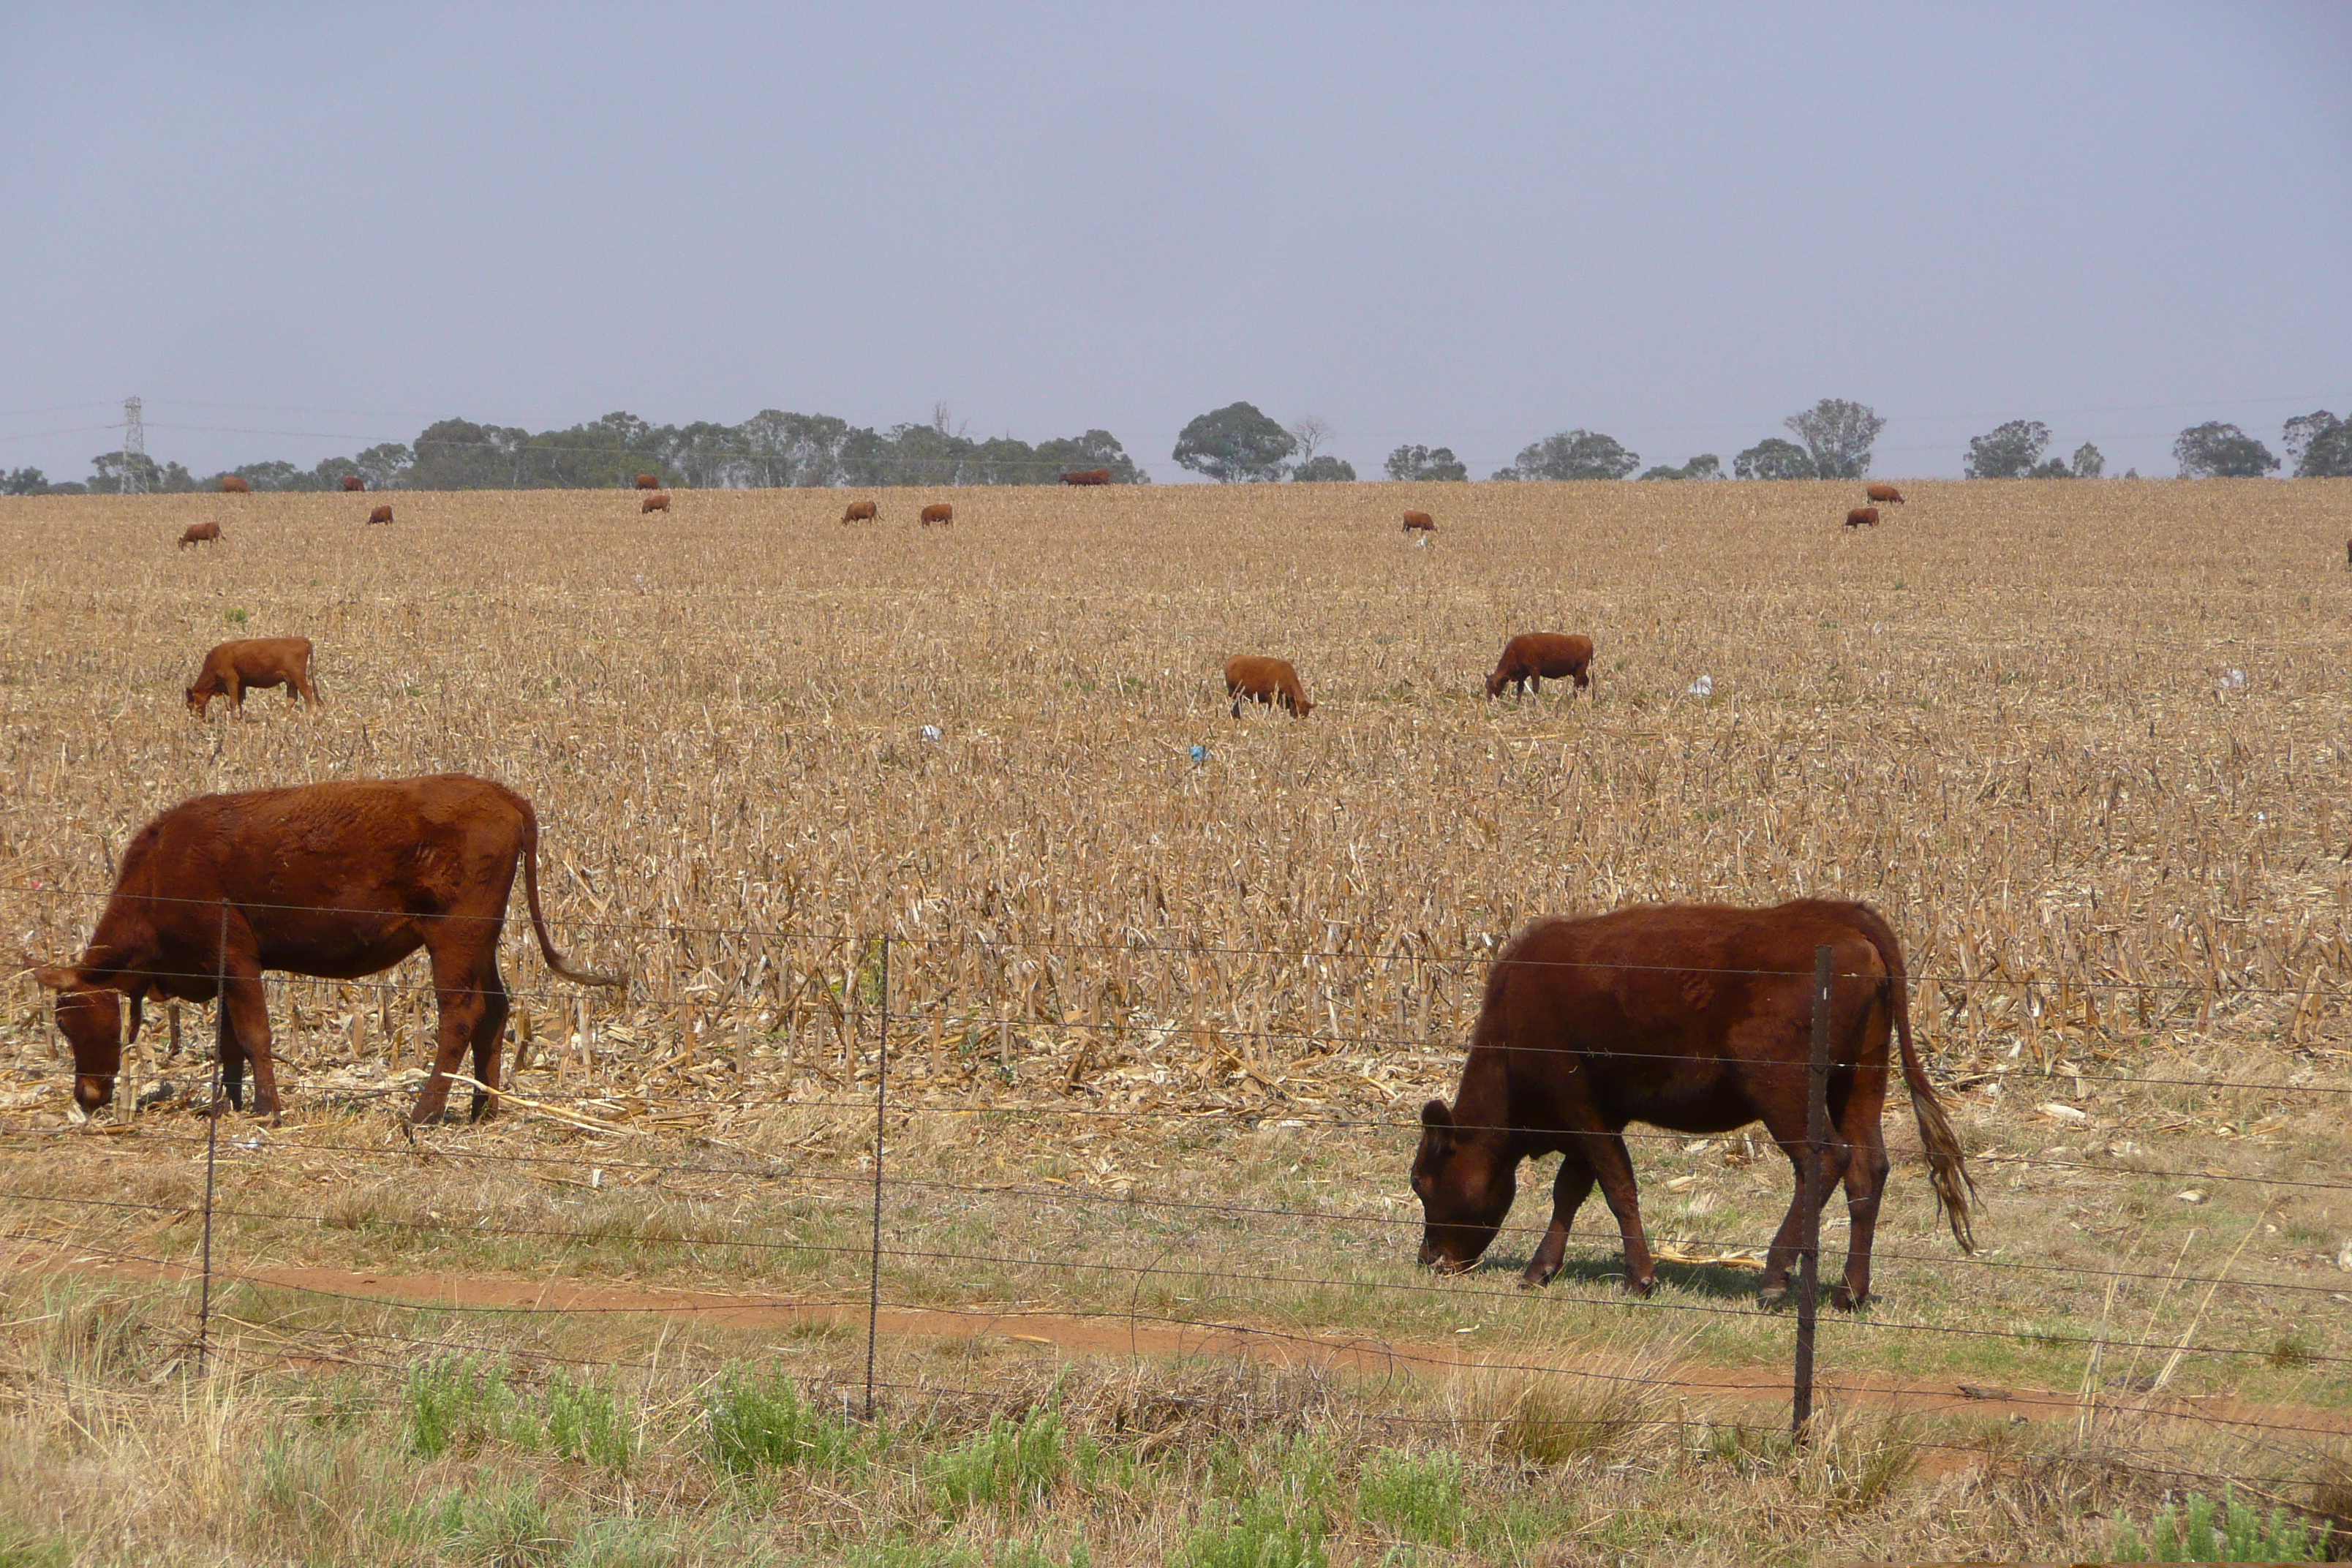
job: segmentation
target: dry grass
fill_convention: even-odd
[[[965,493],[953,531],[916,530],[907,495],[874,527],[841,528],[838,495],[677,493],[667,522],[619,495],[413,495],[386,531],[336,497],[0,500],[0,904],[14,940],[43,957],[75,950],[127,833],[165,804],[205,790],[457,767],[502,777],[537,802],[560,942],[635,977],[626,1002],[575,994],[513,949],[536,1063],[517,1087],[575,1117],[401,1137],[395,1089],[420,1062],[421,974],[375,987],[292,982],[275,1003],[293,1110],[277,1133],[225,1128],[223,1255],[232,1267],[679,1286],[861,1304],[881,932],[889,932],[892,1102],[886,1299],[1013,1333],[1025,1311],[1138,1323],[1217,1322],[1549,1367],[1599,1333],[1615,1356],[1767,1373],[1786,1363],[1787,1321],[1748,1307],[1749,1274],[1705,1260],[1762,1243],[1786,1201],[1786,1168],[1738,1140],[1638,1142],[1652,1235],[1685,1238],[1654,1304],[1620,1306],[1595,1210],[1551,1291],[1522,1299],[1494,1272],[1435,1284],[1410,1268],[1409,1121],[1421,1096],[1446,1090],[1490,948],[1527,914],[1678,896],[1753,901],[1838,889],[1885,908],[1926,976],[1915,1010],[1986,1190],[1993,1264],[2130,1271],[2129,1279],[1958,1264],[1903,1152],[1881,1237],[1879,1324],[1831,1330],[1824,1374],[1890,1392],[1945,1438],[1984,1424],[1956,1383],[2063,1393],[2063,1408],[2031,1405],[2029,1454],[2058,1443],[2132,1464],[2202,1445],[2225,1474],[2304,1474],[2326,1440],[2137,1423],[2151,1399],[2342,1419],[2344,1194],[2349,1155],[2346,1019],[2347,484],[1930,485],[1874,533],[1846,535],[1842,487],[1622,485]],[[187,1258],[196,1119],[169,1105],[124,1136],[63,1138],[62,1086],[38,994],[18,982],[0,1044],[17,1152],[0,1177],[26,1269],[111,1252]],[[1720,1534],[1643,1533],[1674,1489],[1595,1493],[1562,1556],[1826,1552],[1798,1468],[1753,1454]],[[2058,1501],[1995,1511],[1954,1500],[1980,1486],[2024,1499],[2048,1477],[1990,1458],[1864,1480],[1857,1519],[1909,1521],[1906,1552],[2079,1551]],[[313,637],[326,709],[302,717],[262,693],[238,719],[191,721],[179,692],[212,641],[287,632]],[[1618,1405],[1515,1372],[1465,1405],[1423,1365],[1411,1398],[1481,1412],[1476,1466]],[[1597,699],[1485,702],[1477,684],[1507,634],[1543,626],[1595,636]],[[1217,668],[1244,649],[1290,657],[1319,705],[1311,720],[1226,716]],[[334,1302],[280,1289],[253,1308],[280,1335],[348,1329]],[[1178,1488],[1096,1540],[1118,1560],[1168,1545]],[[602,1353],[644,1360],[663,1331],[614,1318]],[[1407,546],[1391,520],[1407,504],[1439,515],[1437,542]],[[2103,1084],[2116,1076],[2288,1084],[2275,1090]],[[1031,1373],[985,1362],[956,1373],[996,1396]],[[394,1310],[374,1327],[397,1344],[451,1332]],[[362,1560],[426,1552],[352,1536],[320,1552]],[[1354,1381],[1320,1431],[1385,1408]],[[156,1036],[132,1070],[192,1087]],[[1335,1435],[1342,1472],[1399,1437]],[[693,1552],[724,1550],[709,1518],[679,1504]],[[224,522],[218,548],[172,548],[197,516]],[[409,1473],[360,1439],[338,1464]]]

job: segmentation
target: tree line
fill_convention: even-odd
[[[200,479],[182,465],[115,451],[96,456],[88,480],[51,484],[37,468],[0,472],[0,494],[209,490],[233,476],[257,491],[332,490],[355,473],[373,489],[562,489],[624,488],[647,471],[665,484],[691,488],[934,487],[1055,483],[1065,471],[1104,468],[1115,484],[1150,482],[1116,437],[1101,429],[1032,444],[1009,436],[978,438],[952,424],[943,404],[927,424],[903,423],[880,431],[833,416],[764,410],[740,424],[655,425],[622,411],[586,424],[540,432],[450,418],[431,424],[411,443],[385,443],[305,468],[285,461],[262,461]],[[1179,465],[1218,482],[1355,481],[1354,465],[1324,450],[1335,431],[1313,414],[1284,426],[1247,402],[1237,402],[1189,421],[1171,454]],[[1769,436],[1734,457],[1728,476],[1743,479],[1858,479],[1867,476],[1885,418],[1862,403],[1828,398],[1782,422],[1794,439]],[[1640,456],[1606,433],[1576,428],[1544,437],[1490,476],[1495,480],[1717,479],[1727,477],[1718,454],[1701,452],[1681,464],[1642,467]],[[2102,479],[2105,458],[2088,440],[2064,458],[2047,455],[2053,435],[2043,421],[2011,420],[1970,440],[1962,466],[1967,479]],[[2234,425],[2213,421],[2182,429],[2172,448],[2183,478],[2263,478],[2284,466],[2264,443]],[[2323,409],[2286,420],[2281,440],[2295,478],[2352,477],[2352,420]],[[1469,468],[1448,447],[1405,443],[1391,451],[1382,468],[1390,480],[1465,481]]]

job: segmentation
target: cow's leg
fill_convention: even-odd
[[[1765,1300],[1777,1300],[1785,1295],[1790,1270],[1799,1263],[1799,1242],[1802,1231],[1806,1138],[1801,1110],[1790,1126],[1787,1116],[1767,1113],[1765,1124],[1792,1165],[1792,1190],[1790,1206],[1769,1250],[1759,1292]],[[1850,1095],[1838,1082],[1844,1069],[1833,1070],[1828,1094],[1830,1114],[1821,1160],[1822,1183],[1816,1200],[1816,1214],[1825,1206],[1853,1156],[1841,1126],[1841,1114]]]
[[[1241,715],[1241,708],[1242,697],[1238,689],[1234,689],[1231,693],[1230,713],[1233,718],[1239,719]]]
[[[1647,1296],[1654,1284],[1654,1265],[1642,1228],[1634,1172],[1620,1131],[1598,1126],[1589,1129],[1570,1127],[1577,1133],[1611,1209],[1620,1225],[1625,1264],[1624,1289],[1629,1293]]]
[[[475,1029],[486,1010],[487,1002],[480,977],[484,971],[496,967],[474,950],[484,939],[473,932],[445,931],[436,934],[444,945],[430,952],[438,1007],[438,1026],[433,1070],[419,1093],[412,1113],[413,1121],[422,1123],[445,1120],[449,1085],[448,1074],[457,1069],[473,1044]],[[444,926],[472,924],[467,921],[443,921]],[[495,942],[495,931],[487,940]]]
[[[315,686],[310,678],[307,661],[301,668],[299,679],[299,695],[306,705],[313,707],[317,706],[320,700]]]
[[[228,678],[226,685],[226,694],[237,709],[241,710],[245,692],[245,688],[240,676],[233,671]]]
[[[494,1091],[500,1084],[499,1047],[510,1010],[509,997],[496,966],[494,951],[486,974],[481,983],[482,1014],[471,1031],[471,1053],[475,1078]],[[474,1092],[469,1109],[469,1121],[478,1121],[496,1114],[497,1101],[492,1095],[478,1089]]]
[[[242,1109],[245,1072],[248,1062],[252,1069],[254,1089],[252,1110],[257,1116],[277,1117],[280,1109],[276,1086],[265,991],[257,962],[232,952],[227,961],[225,989],[217,1008],[220,1024],[219,1045],[224,1097],[229,1107]]]
[[[1554,1277],[1563,1262],[1566,1243],[1576,1215],[1591,1190],[1595,1178],[1591,1166],[1573,1150],[1565,1152],[1555,1180],[1553,1213],[1549,1227],[1523,1273],[1523,1284],[1536,1288],[1543,1287]]]
[[[1844,1101],[1833,1107],[1839,1136],[1847,1152],[1843,1172],[1850,1223],[1849,1247],[1843,1280],[1832,1295],[1832,1305],[1841,1310],[1855,1310],[1869,1300],[1871,1261],[1875,1226],[1889,1167],[1881,1122],[1887,1079],[1888,1039],[1892,1016],[1883,1007],[1874,1007],[1864,1022],[1864,1038]]]

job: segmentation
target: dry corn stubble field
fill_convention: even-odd
[[[393,1128],[428,989],[412,965],[378,988],[293,981],[272,997],[291,1110],[278,1130],[228,1124],[217,1249],[242,1284],[235,1363],[257,1383],[332,1366],[383,1395],[388,1344],[449,1339],[545,1375],[533,1352],[632,1361],[684,1321],[686,1365],[770,1354],[775,1324],[727,1330],[713,1315],[425,1319],[318,1292],[455,1299],[459,1280],[689,1287],[805,1303],[864,1301],[873,1084],[887,934],[891,1089],[884,1300],[936,1313],[883,1346],[900,1410],[1036,1398],[1039,1345],[1094,1323],[1227,1323],[1508,1365],[1637,1366],[1696,1420],[1779,1420],[1758,1394],[1674,1385],[1781,1377],[1788,1321],[1753,1310],[1746,1268],[1787,1201],[1786,1164],[1741,1140],[1636,1139],[1652,1237],[1672,1238],[1655,1301],[1618,1301],[1613,1230],[1595,1198],[1552,1289],[1521,1298],[1496,1269],[1443,1283],[1415,1275],[1406,1167],[1419,1100],[1449,1089],[1488,952],[1527,915],[1675,897],[1754,902],[1838,890],[1882,906],[1907,942],[1922,1039],[1977,1164],[1990,1257],[1967,1263],[1938,1232],[1902,1110],[1873,1315],[1826,1329],[1822,1365],[1874,1452],[1932,1460],[1856,1504],[1808,1501],[1789,1466],[1754,1467],[1756,1495],[1711,1522],[1692,1500],[1692,1442],[1655,1428],[1609,1449],[1607,1496],[1554,1497],[1460,1411],[1466,1373],[1385,1377],[1335,1363],[1348,1394],[1280,1438],[1327,1442],[1349,1487],[1440,1440],[1468,1456],[1454,1491],[1487,1513],[1559,1506],[1535,1531],[1616,1554],[2079,1549],[2078,1503],[2171,1468],[2245,1477],[2300,1500],[2345,1427],[2347,904],[2346,484],[1925,484],[1874,532],[1838,529],[1851,487],[1736,484],[960,491],[952,529],[918,530],[916,492],[884,492],[879,523],[842,526],[837,492],[677,493],[666,521],[623,494],[396,494],[394,528],[362,529],[361,498],[193,497],[0,501],[6,796],[0,871],[11,939],[42,958],[76,950],[127,835],[158,808],[201,791],[454,768],[500,777],[535,800],[559,942],[635,977],[625,1002],[562,986],[508,933],[533,1064],[514,1087],[550,1110],[405,1142]],[[9,1212],[28,1303],[72,1260],[140,1279],[159,1347],[183,1321],[155,1265],[191,1258],[194,1068],[148,1039],[129,1073],[179,1091],[110,1136],[71,1130],[42,996],[22,979],[9,999]],[[1269,1481],[1054,1483],[1100,1558],[1162,1557],[1287,1474]],[[180,692],[215,640],[309,635],[326,708],[295,715],[273,691],[200,725]],[[1594,697],[1485,700],[1479,682],[1512,631],[1586,630],[1599,644]],[[772,1497],[799,1551],[889,1550],[929,1507],[919,1462],[849,1526]],[[1217,668],[1241,650],[1291,658],[1318,710],[1228,717]],[[108,1379],[32,1346],[24,1415],[37,1478],[79,1377],[103,1404]],[[863,1342],[814,1311],[786,1340],[811,1388],[859,1370]],[[1342,1558],[1418,1538],[1360,1500],[1326,1520]],[[663,1515],[678,1551],[727,1551],[706,1497]],[[961,1509],[950,1550],[1023,1534],[1018,1509]],[[354,1535],[333,1554],[466,1553],[447,1541]],[[1524,1260],[1544,1183],[1531,1172],[1497,1265]],[[670,1414],[690,1380],[614,1371]],[[485,1438],[497,1464],[537,1477],[543,1452]],[[1438,517],[1425,550],[1396,530],[1408,505]],[[218,546],[172,547],[197,518],[222,522]],[[1426,1550],[1509,1555],[1463,1531]],[[1356,1434],[1368,1411],[1437,1424]],[[1091,1392],[1067,1418],[1118,1425]],[[1254,1465],[1272,1436],[1220,1437]]]

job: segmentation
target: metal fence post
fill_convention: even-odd
[[[202,1256],[197,1357],[199,1377],[208,1373],[209,1342],[209,1310],[212,1278],[213,1227],[217,1136],[224,1085],[226,1047],[231,1026],[226,983],[226,955],[229,907],[225,899],[220,907],[218,947],[216,952],[215,1042],[211,1101],[207,1112],[205,1180],[202,1216]]]
[[[1801,1172],[1800,1201],[1798,1319],[1795,1348],[1791,1432],[1800,1441],[1806,1436],[1811,1415],[1819,1279],[1820,1222],[1823,1147],[1827,1134],[1826,1089],[1828,1077],[1833,961],[1832,947],[1823,944],[1816,947],[1811,1004],[1811,1039],[1807,1083],[1806,1139]]]
[[[873,1170],[871,1249],[869,1263],[869,1315],[866,1365],[865,1415],[869,1423],[875,1416],[875,1378],[878,1318],[885,1129],[890,1012],[889,936],[886,931],[880,942],[879,984],[879,1010]]]

